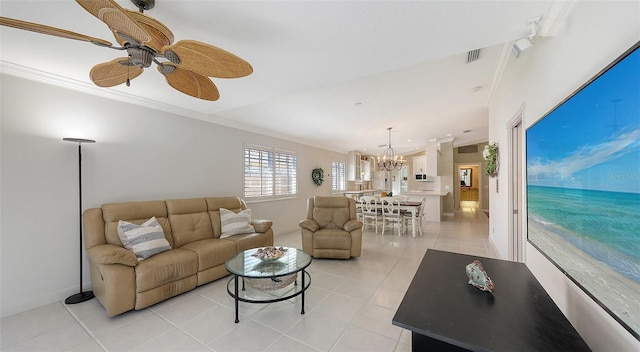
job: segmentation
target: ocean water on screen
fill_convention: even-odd
[[[528,190],[528,216],[543,225],[548,229],[587,254],[640,284],[640,194],[563,188],[534,186],[529,185]]]

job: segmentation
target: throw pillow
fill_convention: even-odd
[[[140,225],[125,221],[120,220],[118,224],[118,234],[125,248],[133,251],[139,262],[154,255],[171,249],[169,242],[166,239],[162,228],[155,217],[153,217]]]
[[[238,213],[232,211],[224,208],[220,208],[221,230],[221,234],[220,238],[223,238],[231,236],[240,234],[255,233],[254,227],[250,224],[251,220],[251,209],[246,209]]]

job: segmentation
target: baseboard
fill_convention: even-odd
[[[508,258],[501,258],[500,253],[497,249],[493,240],[493,238],[490,234],[490,236],[488,236],[489,242],[490,247],[494,254],[496,259],[501,259],[505,260]]]
[[[56,302],[62,302],[68,297],[79,292],[77,288],[70,288],[43,295],[42,295],[28,301],[19,302],[8,306],[3,303],[0,309],[0,318],[4,318],[8,316],[23,312]],[[86,291],[91,290],[90,283],[85,283],[83,290]]]

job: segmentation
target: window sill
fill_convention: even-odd
[[[299,197],[296,195],[291,195],[293,196],[281,197],[263,197],[247,198],[243,198],[243,199],[247,204],[256,203],[271,202],[276,201],[289,200],[296,199]]]

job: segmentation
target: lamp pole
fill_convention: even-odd
[[[72,295],[65,299],[65,304],[77,304],[94,298],[94,295],[92,291],[83,291],[83,282],[82,278],[83,274],[82,266],[82,170],[82,158],[81,147],[82,143],[95,143],[95,140],[75,138],[63,138],[64,141],[78,143],[78,175],[79,203],[79,254],[80,282],[79,293]]]

